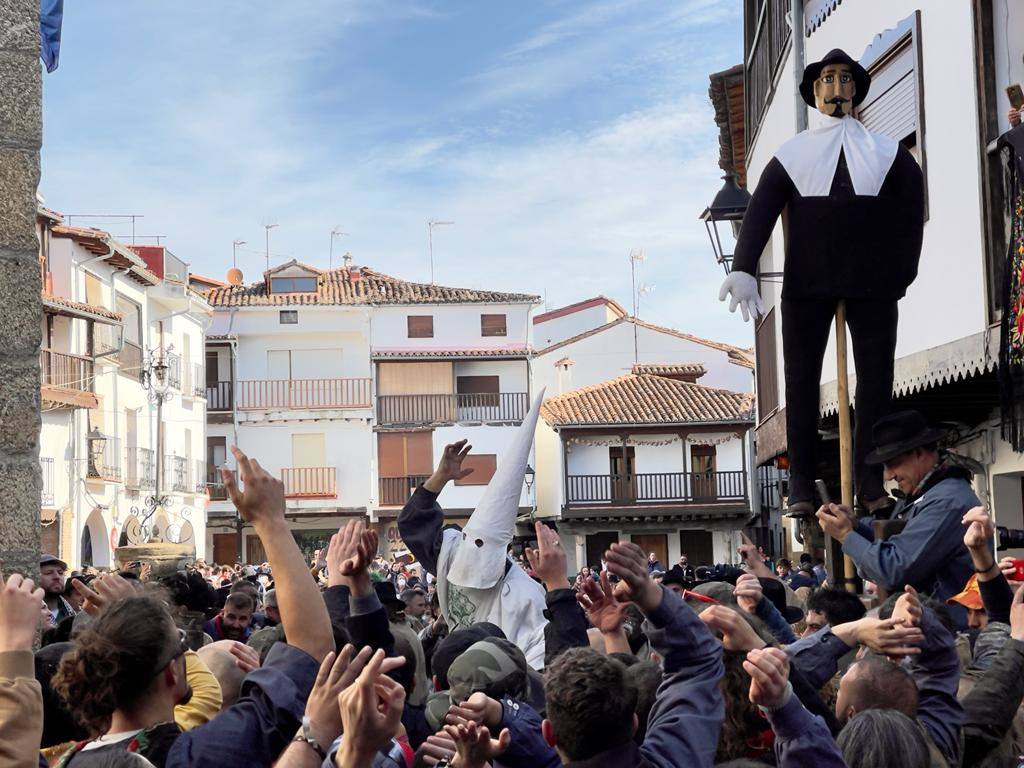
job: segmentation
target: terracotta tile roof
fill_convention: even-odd
[[[531,348],[521,346],[517,347],[474,349],[376,349],[372,351],[371,357],[378,360],[397,359],[442,359],[469,358],[488,358],[492,359],[509,358],[526,358],[533,352]]]
[[[146,264],[136,252],[118,242],[106,231],[88,227],[77,227],[60,224],[53,226],[50,230],[52,236],[60,238],[69,238],[90,252],[98,256],[106,256],[105,262],[113,266],[127,270],[130,277],[137,282],[144,285],[156,285],[160,283],[160,278],[148,269]]]
[[[620,317],[625,316],[626,312],[618,302],[602,295],[595,297],[536,315],[533,319],[533,324],[538,324],[574,313],[598,306],[604,305],[610,308]]]
[[[344,267],[321,273],[317,278],[317,291],[313,293],[267,294],[264,281],[246,286],[232,286],[211,289],[204,294],[213,307],[227,307],[301,305],[395,305],[483,303],[538,303],[541,297],[534,295],[450,287],[405,281],[365,267],[349,270]]]
[[[722,423],[753,423],[753,399],[750,395],[657,376],[629,374],[612,380],[546,399],[542,406],[541,415],[550,426],[672,425]]]
[[[212,278],[206,277],[190,271],[189,276],[189,281],[204,284],[210,287],[226,287],[230,284],[226,282]]]
[[[42,298],[44,306],[60,312],[61,309],[71,310],[70,314],[78,316],[87,315],[93,317],[116,321],[121,321],[123,318],[122,314],[105,308],[71,300],[62,296],[43,293]]]
[[[641,364],[637,363],[633,365],[631,372],[636,375],[643,374],[670,377],[690,377],[696,379],[706,374],[706,368],[700,363],[682,363],[676,364],[660,363]]]
[[[729,355],[731,361],[742,365],[752,353],[748,350],[729,344],[706,339],[665,327],[656,325],[639,319],[627,316],[617,319],[606,324],[579,334],[551,345],[538,351],[537,355],[543,355],[625,323],[634,323],[638,326],[657,332],[663,333],[725,352]]]

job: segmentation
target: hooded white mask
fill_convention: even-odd
[[[448,529],[444,533],[438,564],[437,584],[440,606],[451,630],[485,620],[502,628],[507,637],[521,648],[532,668],[541,669],[544,663],[545,590],[508,558],[507,550],[514,536],[526,468],[544,392],[537,397],[495,472],[480,501],[463,530]]]

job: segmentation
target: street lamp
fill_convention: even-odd
[[[524,480],[528,494],[530,493],[535,479],[535,470],[528,463],[524,472]]]
[[[103,457],[107,441],[107,437],[101,433],[97,427],[93,427],[86,437],[88,449],[88,475],[94,477],[102,477],[102,473],[100,469],[103,463]]]
[[[161,349],[156,353],[151,352],[149,358],[143,366],[141,378],[142,387],[146,390],[149,400],[156,405],[156,446],[154,466],[154,493],[146,498],[144,510],[132,506],[131,514],[140,520],[147,539],[150,538],[144,527],[160,508],[168,509],[173,502],[172,498],[162,492],[161,483],[163,476],[163,428],[162,409],[164,402],[168,401],[174,396],[169,391],[169,366],[166,355],[172,347],[168,346],[167,350]]]
[[[750,193],[738,185],[736,172],[729,171],[723,176],[724,184],[711,203],[700,216],[705,224],[717,263],[723,266],[726,274],[730,274],[733,253],[726,254],[723,249],[718,229],[719,222],[730,222],[733,237],[738,236],[739,228],[751,198]]]

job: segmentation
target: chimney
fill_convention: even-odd
[[[558,394],[562,394],[566,391],[572,389],[572,379],[571,368],[575,365],[575,361],[568,357],[564,357],[556,362]]]
[[[228,270],[226,279],[229,284],[235,286],[239,286],[243,284],[243,274],[241,270],[236,267],[233,267]]]
[[[353,261],[352,255],[348,252],[346,252],[343,257],[343,266],[345,270],[351,270]]]

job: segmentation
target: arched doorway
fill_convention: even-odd
[[[92,510],[83,526],[81,538],[81,566],[109,567],[111,563],[111,552],[109,544],[109,537],[106,524],[103,518],[101,510],[97,507]]]

